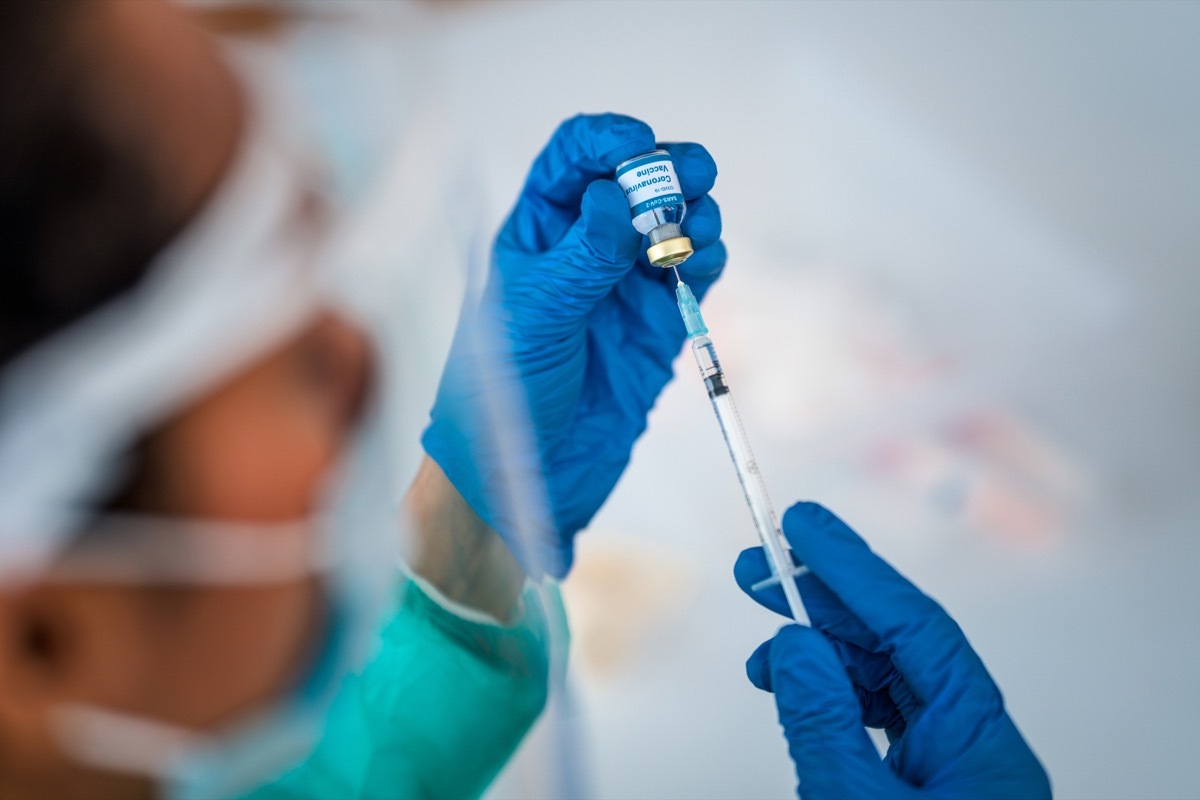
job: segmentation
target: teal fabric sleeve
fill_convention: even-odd
[[[465,619],[436,603],[411,579],[400,588],[400,608],[383,629],[380,650],[362,673],[349,678],[335,700],[322,740],[310,758],[279,780],[249,795],[254,800],[323,800],[330,798],[393,800],[412,798],[478,798],[512,755],[546,704],[551,666],[552,637],[561,636],[554,649],[565,648],[565,618],[557,588],[525,589],[521,617],[511,627]]]

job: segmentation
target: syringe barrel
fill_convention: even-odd
[[[797,568],[782,535],[762,476],[752,452],[732,395],[712,342],[706,334],[691,338],[692,350],[723,433],[758,534],[773,573],[780,583],[795,618],[802,621],[807,620],[794,579]]]

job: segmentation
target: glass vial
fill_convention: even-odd
[[[646,252],[651,264],[664,268],[674,267],[686,260],[694,251],[689,237],[683,236],[680,226],[686,213],[686,205],[670,155],[666,150],[659,149],[626,160],[616,167],[615,179],[625,195],[630,207],[634,228],[650,238],[650,246]]]

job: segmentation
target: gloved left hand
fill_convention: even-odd
[[[795,554],[811,571],[796,580],[814,629],[789,624],[758,649],[747,662],[747,674],[757,687],[773,692],[803,798],[899,798],[903,800],[1050,798],[1049,778],[1005,710],[1000,692],[957,624],[942,609],[874,553],[846,524],[820,505],[803,503],[793,506],[783,517],[783,530]],[[737,582],[753,599],[787,617],[787,602],[778,586],[756,592],[751,588],[771,574],[761,547],[743,551],[734,569]],[[891,746],[882,762],[863,726],[884,729]]]
[[[575,534],[588,523],[616,484],[657,396],[671,376],[671,364],[686,336],[675,304],[673,272],[649,265],[644,254],[647,242],[632,226],[628,203],[612,176],[619,162],[657,147],[651,127],[627,116],[578,116],[563,123],[534,163],[521,196],[496,241],[488,281],[478,307],[464,310],[422,445],[469,504],[502,537],[530,574],[565,575],[573,560]],[[717,174],[709,152],[697,144],[668,144],[688,207],[682,230],[692,241],[696,252],[679,270],[699,298],[720,274],[726,259],[718,207],[707,195]]]

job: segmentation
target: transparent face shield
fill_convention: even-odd
[[[158,257],[139,286],[23,355],[0,375],[0,582],[13,592],[39,583],[220,589],[313,580],[319,587],[320,605],[308,654],[275,700],[211,731],[198,732],[109,708],[64,705],[54,713],[54,730],[66,755],[98,768],[151,775],[176,796],[226,796],[250,787],[301,757],[319,734],[322,715],[341,677],[369,656],[381,608],[398,575],[396,554],[401,522],[393,507],[388,519],[336,530],[338,496],[352,469],[347,463],[328,477],[324,508],[312,517],[265,524],[124,514],[96,516],[94,510],[121,480],[123,453],[138,438],[309,326],[323,312],[339,304],[319,266],[335,230],[308,161],[285,148],[258,119],[253,119],[227,175],[197,219]]]

